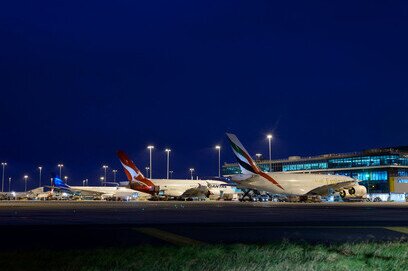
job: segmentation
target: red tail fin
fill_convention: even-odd
[[[132,183],[132,181],[138,181],[143,183],[147,185],[148,186],[154,187],[154,183],[143,175],[133,162],[124,152],[120,150],[120,151],[116,152],[124,169],[125,173],[129,181],[129,183]]]

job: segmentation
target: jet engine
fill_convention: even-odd
[[[362,197],[366,195],[367,194],[367,190],[365,186],[360,185],[356,185],[356,186],[351,187],[348,191],[350,195],[352,195],[356,197]]]
[[[344,199],[363,199],[367,197],[367,190],[365,186],[360,185],[356,185],[352,187],[347,189],[344,189],[339,192],[340,196]]]
[[[350,196],[350,195],[348,190],[341,190],[339,193],[342,198],[345,198]]]

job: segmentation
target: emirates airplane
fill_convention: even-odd
[[[305,196],[311,196],[315,195],[326,196],[333,192],[339,192],[343,198],[352,199],[363,199],[367,197],[367,191],[365,186],[359,185],[358,180],[346,176],[334,175],[312,174],[276,173],[264,172],[258,167],[239,140],[234,134],[227,133],[227,136],[242,173],[240,174],[231,176],[233,181],[238,183],[239,187],[261,191],[265,191],[274,194]]]
[[[236,185],[218,180],[200,180],[178,179],[157,179],[151,180],[145,177],[128,156],[122,151],[118,151],[117,154],[124,169],[126,175],[129,181],[129,188],[154,195],[162,195],[166,197],[182,198],[205,197],[212,195],[216,197],[221,197],[225,194],[234,194]]]

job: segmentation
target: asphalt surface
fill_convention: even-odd
[[[85,202],[48,201],[44,202],[22,201],[0,202],[0,219],[1,249],[18,248],[65,248],[123,246],[142,244],[170,244],[179,245],[225,243],[255,243],[260,244],[286,240],[301,242],[320,243],[403,240],[408,239],[408,203],[252,203],[230,202]]]

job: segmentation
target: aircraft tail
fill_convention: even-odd
[[[256,164],[247,151],[236,136],[236,135],[228,133],[227,132],[227,136],[231,146],[234,154],[236,158],[242,173],[245,174],[256,174],[261,176],[267,180],[283,190],[285,189],[271,176],[261,170]]]
[[[71,187],[63,181],[57,176],[55,175],[53,178],[53,187],[60,189],[66,190],[70,190]]]
[[[126,155],[124,151],[119,150],[117,153],[118,157],[119,158],[121,163],[124,168],[124,170],[130,184],[134,181],[144,183],[144,184],[149,186],[154,187],[154,183],[149,179],[145,177],[142,173],[136,166],[130,158]]]
[[[261,171],[239,140],[234,134],[226,133],[227,136],[235,157],[243,174],[257,174]]]

